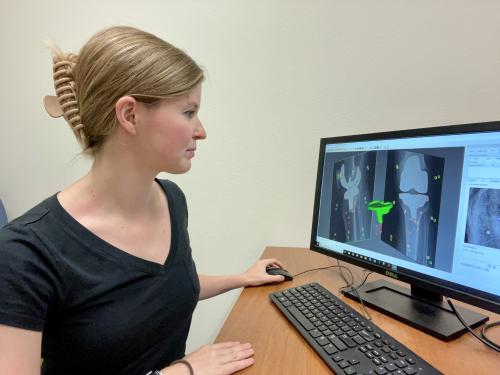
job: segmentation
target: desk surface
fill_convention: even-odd
[[[244,375],[257,374],[304,374],[311,375],[332,373],[315,352],[271,302],[268,297],[269,293],[311,282],[318,282],[338,296],[338,289],[345,284],[338,271],[334,268],[310,272],[297,277],[292,281],[274,285],[245,288],[230,313],[215,342],[232,341],[251,342],[255,351],[255,365],[239,373]],[[500,374],[500,354],[488,348],[468,333],[448,343],[435,338],[372,309],[368,309],[373,319],[374,323],[445,374]],[[335,265],[337,260],[306,249],[294,248],[267,247],[262,258],[279,258],[293,275],[308,269]],[[490,317],[490,322],[500,320],[500,315],[468,306]],[[349,265],[355,275],[358,283],[364,272],[358,267]],[[496,342],[500,341],[500,330],[496,327],[490,331],[490,335]],[[359,304],[341,295],[341,299],[361,312]],[[375,273],[370,276],[369,281],[384,277]]]

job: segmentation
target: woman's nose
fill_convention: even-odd
[[[200,120],[199,123],[194,132],[194,138],[197,139],[202,139],[200,140],[206,139],[207,135],[207,134]]]

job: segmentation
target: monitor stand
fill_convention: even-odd
[[[425,290],[417,288],[412,284],[412,290],[382,279],[367,283],[359,288],[358,292],[365,305],[369,306],[442,340],[447,341],[453,340],[467,331],[455,315],[447,303],[443,301],[441,295],[430,293]],[[470,327],[474,328],[486,322],[489,317],[456,305],[457,310]],[[355,292],[347,290],[343,292],[346,296],[360,302]]]

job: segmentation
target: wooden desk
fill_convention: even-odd
[[[215,342],[232,341],[251,342],[255,351],[255,365],[239,373],[244,375],[257,374],[274,374],[303,375],[330,374],[330,370],[313,350],[268,298],[269,293],[311,282],[318,282],[338,296],[338,289],[345,284],[336,268],[314,271],[297,277],[292,281],[274,285],[245,288],[236,303],[217,337]],[[469,334],[447,343],[426,334],[372,309],[368,309],[373,318],[373,322],[431,364],[445,374],[455,375],[460,374],[487,375],[500,374],[500,355],[487,347]],[[268,247],[263,254],[263,258],[279,258],[285,265],[292,275],[308,269],[335,265],[337,260],[303,248],[290,248]],[[490,322],[500,320],[500,315],[468,306],[489,316]],[[500,339],[499,327],[494,327],[489,333],[497,343]],[[349,265],[359,282],[363,274],[359,267]],[[341,295],[341,299],[361,312],[359,304]],[[368,281],[384,277],[373,273]]]

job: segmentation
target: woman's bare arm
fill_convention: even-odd
[[[8,326],[0,324],[0,374],[11,375],[40,375],[41,359],[41,347],[42,333]]]

